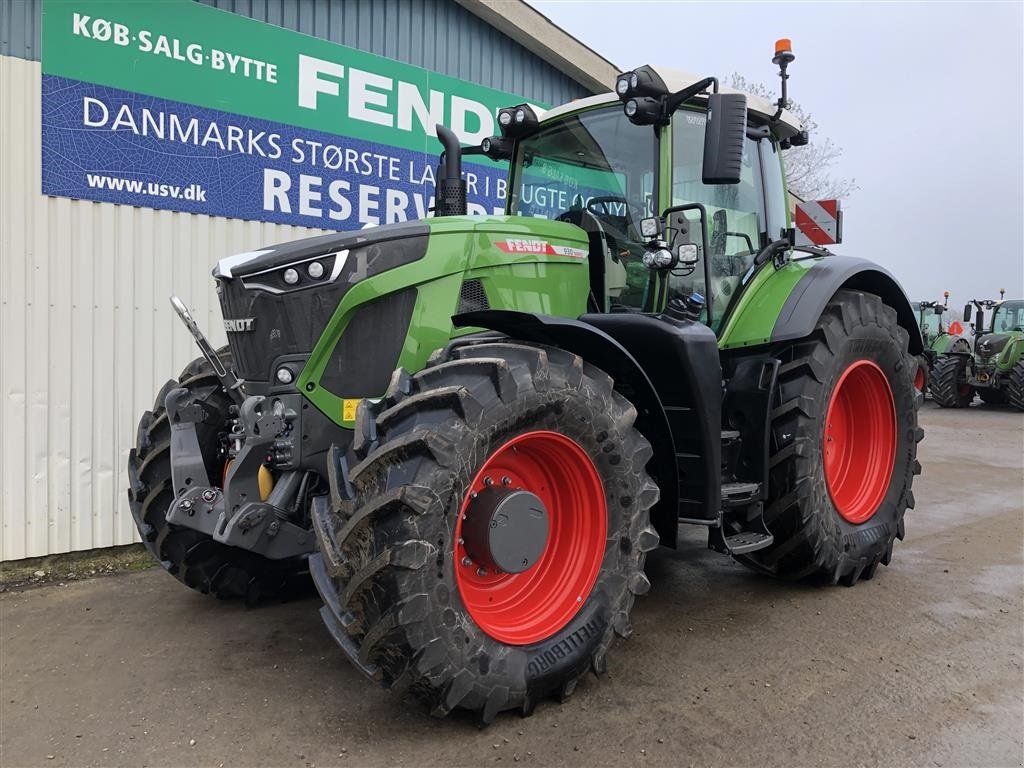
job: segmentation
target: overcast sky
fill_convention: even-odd
[[[777,68],[770,63],[775,38],[791,37],[796,60],[790,67],[789,95],[815,116],[821,134],[830,137],[845,151],[835,170],[839,177],[855,177],[860,189],[844,201],[844,241],[836,251],[876,260],[896,275],[912,299],[939,299],[943,290],[951,291],[950,306],[961,307],[969,298],[998,297],[999,288],[1007,289],[1007,298],[1024,298],[1024,6],[1021,2],[907,3],[656,2],[531,0],[531,4],[560,26],[624,70],[648,63],[725,79],[734,71],[777,89]]]

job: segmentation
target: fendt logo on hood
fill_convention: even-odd
[[[245,332],[252,331],[254,326],[255,318],[242,318],[240,319],[224,319],[224,325],[226,332]]]
[[[509,239],[504,241],[500,241],[495,244],[499,249],[507,253],[537,254],[567,256],[580,259],[584,259],[588,256],[585,250],[568,246],[552,244],[545,240],[527,239]]]

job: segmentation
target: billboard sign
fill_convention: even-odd
[[[497,132],[495,110],[524,101],[515,96],[185,0],[142,2],[118,0],[43,0],[42,191],[46,194],[136,206],[339,230],[424,217],[433,203],[436,162],[441,148],[433,129],[438,122],[451,127],[467,145]],[[471,213],[501,212],[504,208],[506,164],[468,157],[465,169]]]

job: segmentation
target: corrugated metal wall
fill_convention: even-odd
[[[534,101],[559,104],[590,94],[586,89],[471,13],[450,0],[198,0],[206,4],[242,15],[472,82],[523,96]]]
[[[520,95],[535,102],[559,104],[590,94],[585,88],[451,0],[197,0],[214,7],[480,84]],[[0,54],[40,60],[41,0],[0,0]]]
[[[42,196],[41,189],[41,80],[39,63],[0,55],[0,265],[0,559],[7,560],[138,541],[126,500],[126,462],[141,411],[151,408],[157,389],[198,353],[166,299],[172,292],[183,297],[218,343],[225,343],[210,270],[218,257],[320,232],[316,230]]]
[[[159,386],[197,354],[166,300],[172,292],[184,297],[218,342],[224,341],[209,269],[218,257],[317,232],[305,229],[42,196],[41,191],[41,0],[0,0],[0,431],[0,561],[127,543],[138,540],[126,502],[126,461],[141,411],[148,409]],[[202,0],[220,8],[544,102],[559,103],[587,94],[584,88],[450,0]]]

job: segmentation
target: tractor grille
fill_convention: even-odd
[[[350,288],[350,284],[340,281],[314,289],[287,294],[275,294],[260,290],[248,290],[241,280],[217,281],[224,320],[244,321],[227,333],[236,372],[241,378],[251,381],[267,381],[272,374],[271,363],[279,356],[306,353],[312,350],[345,292]]]
[[[461,288],[457,314],[477,311],[481,311],[490,309],[490,305],[482,284],[479,279],[470,279],[463,282]]]
[[[331,355],[321,381],[323,387],[337,396],[345,398],[377,397],[385,392],[400,355],[408,330],[417,294],[413,287],[385,296],[361,306],[349,322]]]

